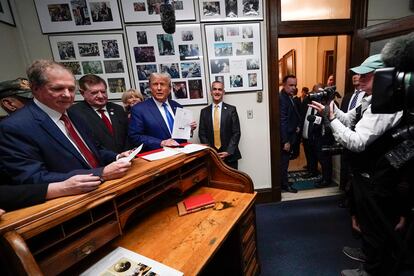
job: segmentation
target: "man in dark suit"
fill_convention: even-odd
[[[2,184],[42,184],[63,181],[77,174],[92,175],[99,176],[102,181],[123,176],[130,166],[130,162],[118,161],[114,162],[118,157],[127,156],[126,152],[118,155],[113,152],[96,146],[81,118],[67,110],[73,104],[76,86],[73,74],[61,64],[47,60],[37,60],[27,70],[28,77],[31,84],[34,101],[9,117],[0,122],[0,173],[12,182]],[[82,187],[68,186],[60,186],[56,188],[56,194],[75,194]],[[82,186],[81,180],[78,185]]]
[[[122,152],[128,149],[127,137],[128,125],[128,121],[127,114],[121,106],[114,103],[108,102],[107,87],[106,81],[96,75],[88,74],[79,79],[79,86],[81,95],[84,97],[84,101],[77,103],[70,108],[70,111],[76,114],[84,119],[88,127],[91,131],[94,139],[100,143],[105,148],[118,153]]]
[[[295,144],[299,142],[299,138],[298,134],[300,130],[300,115],[292,99],[292,98],[297,92],[297,80],[295,76],[291,75],[288,75],[283,78],[283,87],[279,94],[280,116],[280,131],[281,153],[281,160],[280,164],[281,174],[281,185],[282,191],[297,193],[296,189],[292,187],[288,181],[288,167],[292,149]]]
[[[223,159],[226,164],[235,169],[238,169],[238,160],[241,156],[238,146],[241,134],[240,129],[240,125],[236,107],[223,102],[223,98],[225,93],[223,83],[216,81],[211,84],[211,94],[213,102],[214,103],[202,109],[200,114],[199,131],[199,138],[201,143],[206,144],[217,149],[219,157]]]
[[[160,148],[166,146],[177,146],[181,143],[186,142],[186,140],[175,140],[170,137],[173,130],[174,116],[177,108],[183,108],[180,104],[172,100],[168,99],[171,92],[171,78],[168,73],[152,73],[150,76],[149,81],[152,97],[141,103],[132,107],[128,134],[131,143],[135,145],[139,145],[143,143],[146,151]],[[191,125],[193,131],[196,127],[196,122],[192,122]]]

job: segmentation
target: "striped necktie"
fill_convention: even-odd
[[[167,104],[164,102],[162,105],[164,109],[166,116],[170,132],[171,134],[173,130],[174,120],[173,116],[172,116],[167,107]]]
[[[353,95],[352,97],[353,97],[352,99],[348,110],[350,110],[356,107],[356,105],[358,98],[359,94],[359,90],[356,90]]]

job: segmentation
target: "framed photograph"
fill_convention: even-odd
[[[296,54],[294,49],[293,49],[289,51],[283,56],[283,57],[285,64],[285,72],[284,70],[285,75],[295,75],[296,77]]]
[[[323,71],[324,75],[323,76],[323,83],[327,83],[329,76],[334,74],[335,72],[335,55],[334,50],[328,50],[324,52],[324,56]]]
[[[209,70],[209,77],[210,81],[219,80],[223,82],[226,92],[242,92],[262,90],[263,86],[262,81],[262,73],[260,23],[249,23],[247,24],[206,25],[205,30],[207,43],[207,47]]]
[[[144,97],[150,97],[151,93],[148,81],[150,74],[154,72],[166,72],[170,74],[172,81],[172,89],[171,93],[172,99],[183,105],[207,104],[207,94],[205,82],[203,48],[200,26],[199,24],[184,24],[176,26],[176,32],[173,34],[166,34],[160,25],[148,26],[126,26],[128,44],[133,68],[132,69],[136,86],[139,88]]]
[[[87,35],[65,36],[49,36],[50,43],[54,60],[62,64],[71,70],[77,79],[81,78],[84,74],[95,74],[100,76],[107,82],[108,90],[108,98],[113,99],[120,99],[122,95],[127,89],[131,88],[130,78],[128,72],[124,42],[122,34],[103,34],[101,35]],[[77,94],[74,100],[83,100],[82,96]]]
[[[166,0],[122,0],[122,7],[124,18],[125,23],[152,22],[160,22],[160,6]],[[195,20],[195,10],[193,1],[185,0],[173,0],[175,11],[176,21],[182,21]]]
[[[122,28],[119,9],[117,0],[35,0],[35,3],[41,27],[43,33],[56,33],[69,32],[90,31],[101,30],[120,29]]]
[[[279,64],[278,62],[279,68],[279,85],[282,85],[284,76],[286,75],[285,70],[286,72],[286,68],[285,61],[282,56],[281,60],[280,58],[279,60]]]
[[[10,25],[13,26],[15,26],[14,18],[12,13],[10,5],[8,1],[9,0],[0,0],[0,21]]]
[[[263,19],[263,9],[262,0],[199,0],[200,18],[200,22],[213,21],[222,21],[255,20],[259,20]]]

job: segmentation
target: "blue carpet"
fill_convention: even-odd
[[[349,259],[342,252],[343,245],[354,246],[359,246],[359,241],[353,238],[351,234],[350,218],[347,210],[337,207],[339,196],[292,201],[257,205],[257,224],[258,250],[261,263],[262,275],[289,276],[323,276],[340,275],[340,270],[358,267],[358,263]]]

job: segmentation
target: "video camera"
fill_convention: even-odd
[[[319,92],[309,94],[309,99],[312,101],[323,102],[328,103],[335,99],[339,94],[336,90],[336,86],[328,86],[330,87],[321,88],[320,87]]]
[[[403,120],[403,126],[393,131],[392,137],[397,141],[402,141],[390,151],[386,153],[386,157],[392,166],[396,168],[400,168],[414,157],[414,32],[409,35],[387,43],[381,53],[384,62],[387,68],[377,69],[374,74],[372,103],[371,108],[373,113],[382,113],[391,114],[400,111],[404,111]]]

